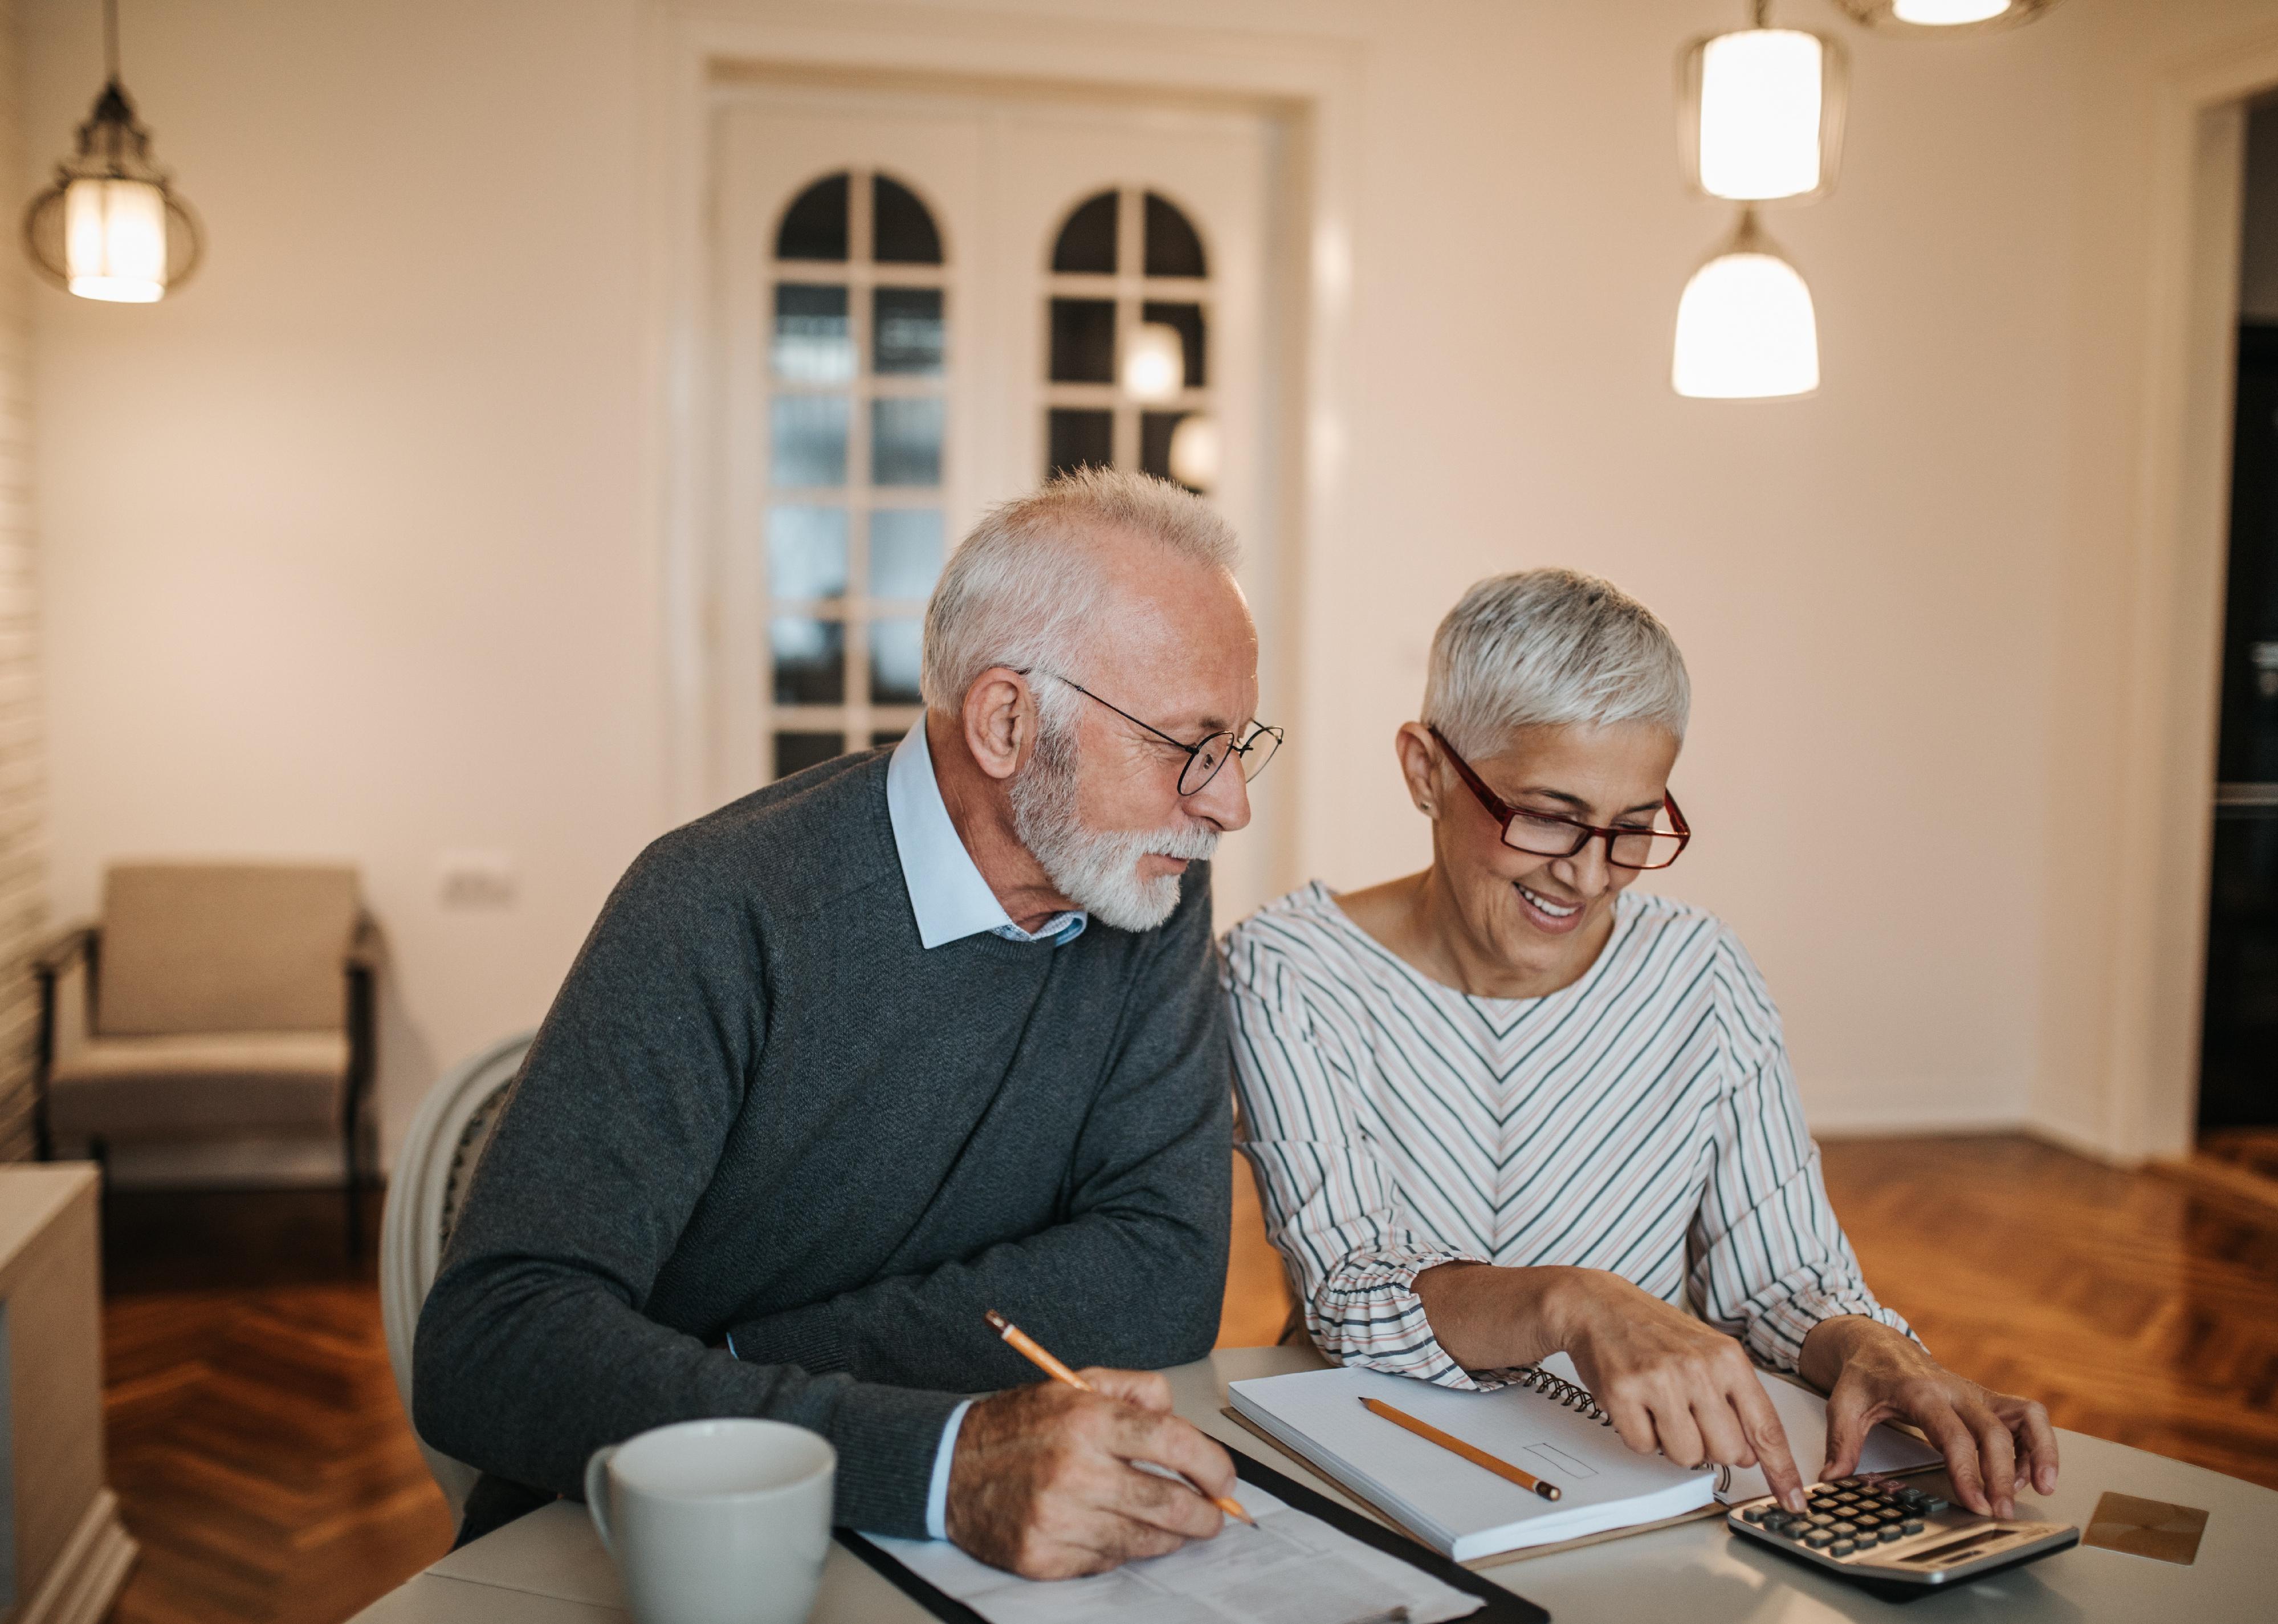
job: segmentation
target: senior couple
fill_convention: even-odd
[[[722,1414],[777,1417],[822,1432],[838,1450],[837,1521],[876,1533],[950,1539],[982,1559],[1037,1578],[1091,1573],[1215,1535],[1220,1513],[1164,1466],[1214,1497],[1233,1486],[1226,1452],[1173,1414],[1159,1368],[1202,1357],[1214,1341],[1227,1249],[1230,1094],[1313,1341],[1330,1357],[1458,1387],[1566,1349],[1632,1448],[1683,1462],[1762,1463],[1777,1490],[1849,1471],[1874,1420],[1909,1419],[1941,1447],[1965,1503],[2005,1513],[2018,1487],[2053,1488],[2057,1452],[2043,1409],[1945,1371],[1870,1293],[1826,1199],[1767,988],[1731,932],[1702,911],[1626,888],[1682,851],[1689,832],[1669,787],[1688,714],[1683,660],[1660,621],[1603,581],[1545,569],[1480,582],[1439,628],[1421,716],[1397,734],[1398,769],[1433,834],[1428,870],[1344,895],[1311,884],[1212,942],[1207,858],[1250,818],[1246,785],[1280,739],[1257,723],[1257,635],[1235,579],[1235,539],[1207,505],[1165,483],[1094,470],[1061,480],[988,515],[948,563],[925,617],[924,718],[898,746],[812,767],[662,837],[640,856],[608,900],[542,1026],[478,1170],[417,1329],[415,1419],[431,1445],[483,1468],[462,1538],[577,1486],[592,1451],[657,1424]],[[1751,1361],[1799,1372],[1831,1396],[1829,1459],[1793,1460]],[[996,1308],[1087,1373],[1096,1393],[1044,1383],[982,1320]]]

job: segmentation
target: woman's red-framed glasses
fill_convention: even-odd
[[[1689,842],[1692,832],[1673,797],[1664,792],[1663,807],[1670,827],[1592,826],[1581,820],[1513,806],[1498,797],[1434,726],[1427,729],[1481,804],[1500,825],[1502,842],[1513,849],[1536,855],[1570,858],[1579,854],[1594,838],[1604,840],[1609,865],[1632,871],[1656,870],[1672,865]]]

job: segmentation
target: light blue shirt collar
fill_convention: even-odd
[[[1005,912],[967,851],[949,815],[931,762],[922,716],[892,752],[886,785],[892,835],[923,948],[929,949],[986,931],[1013,941],[1064,945],[1078,937],[1088,926],[1088,913],[1080,910],[1060,913],[1033,933],[1021,930]]]

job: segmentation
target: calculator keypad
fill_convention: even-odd
[[[1807,1510],[1797,1514],[1768,1498],[1738,1509],[1730,1517],[1733,1524],[1850,1574],[1937,1582],[1951,1563],[1971,1567],[1988,1555],[2021,1552],[2018,1560],[2070,1546],[2078,1532],[2055,1524],[1999,1523],[1956,1507],[1938,1493],[1900,1479],[1866,1474],[1808,1488]],[[1968,1538],[1976,1527],[1989,1532]]]
[[[1774,1534],[1841,1558],[1925,1532],[1928,1519],[1948,1508],[1948,1502],[1919,1488],[1893,1479],[1862,1475],[1815,1487],[1808,1491],[1809,1511],[1800,1515],[1785,1511],[1775,1503],[1748,1508],[1741,1513],[1745,1521]]]

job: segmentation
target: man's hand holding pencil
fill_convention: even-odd
[[[1236,1483],[1231,1460],[1216,1443],[1173,1414],[1168,1382],[1152,1373],[1089,1368],[1061,1379],[1007,1390],[976,1403],[964,1418],[952,1455],[946,1518],[951,1540],[976,1558],[1033,1579],[1059,1579],[1105,1571],[1126,1561],[1167,1553],[1189,1542],[1218,1535]]]

